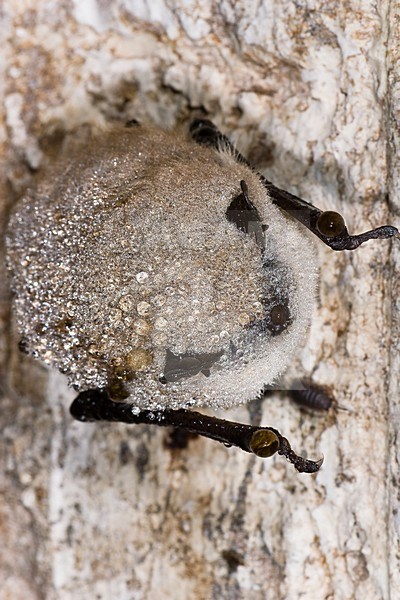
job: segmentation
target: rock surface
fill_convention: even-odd
[[[224,417],[278,427],[298,451],[326,458],[318,475],[299,475],[279,457],[264,461],[200,438],[181,439],[150,427],[78,423],[71,420],[67,409],[74,395],[61,375],[19,353],[10,322],[10,298],[3,269],[0,274],[1,448],[0,587],[4,598],[73,600],[86,599],[240,599],[321,598],[390,599],[400,587],[399,541],[399,347],[399,278],[400,250],[397,242],[370,242],[354,253],[334,253],[318,244],[321,273],[319,300],[307,346],[300,351],[299,366],[319,383],[333,388],[337,406],[328,414],[309,416],[280,396],[223,413]],[[34,179],[33,170],[43,171],[61,147],[61,136],[87,125],[100,129],[105,122],[137,119],[168,127],[202,113],[213,120],[269,179],[321,207],[341,211],[351,231],[356,233],[389,222],[399,226],[398,217],[389,215],[399,195],[399,73],[398,2],[316,1],[312,3],[227,1],[85,2],[54,0],[8,2],[1,12],[2,70],[0,136],[2,163],[1,231],[13,201]]]

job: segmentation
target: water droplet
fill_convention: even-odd
[[[149,276],[147,272],[142,271],[142,272],[137,273],[136,278],[136,279],[140,285],[144,283],[148,280]]]
[[[134,324],[134,328],[138,335],[141,336],[148,336],[151,331],[151,326],[148,322],[143,319],[138,319]]]
[[[164,318],[162,317],[160,317],[156,319],[154,324],[155,328],[156,329],[161,330],[159,329],[163,329],[168,326],[168,321]]]
[[[154,345],[160,346],[164,346],[167,340],[167,335],[164,333],[158,333],[153,336],[153,341]]]
[[[153,357],[151,353],[146,350],[142,348],[136,348],[125,356],[125,365],[128,370],[134,372],[143,370],[147,367],[152,363]]]
[[[190,291],[190,286],[187,284],[183,283],[179,283],[179,287],[178,288],[179,294],[183,295],[187,295]]]
[[[122,296],[118,303],[118,304],[121,309],[122,310],[126,312],[130,311],[133,307],[134,301],[133,297],[130,295],[124,295],[126,296]]]
[[[147,315],[151,311],[151,307],[149,303],[145,301],[140,301],[142,302],[139,302],[136,308],[139,315],[143,316]]]
[[[260,301],[259,303],[258,301],[253,303],[253,307],[254,311],[258,314],[262,314],[264,310],[263,306]]]
[[[115,309],[111,309],[109,315],[109,321],[112,323],[116,323],[122,320],[122,311],[118,309],[114,308]]]
[[[248,314],[243,312],[244,313],[240,313],[238,319],[239,323],[241,326],[245,326],[249,324],[250,320],[250,318]]]
[[[164,305],[166,301],[166,297],[164,296],[165,295],[159,294],[150,299],[150,302],[155,305],[155,306],[160,307]]]

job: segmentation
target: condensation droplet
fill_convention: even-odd
[[[153,360],[152,354],[148,351],[142,348],[134,348],[130,353],[125,356],[125,365],[127,369],[134,372],[143,370],[151,364]]]
[[[181,295],[186,295],[190,292],[190,288],[189,284],[179,283],[179,285],[178,290]]]
[[[209,314],[211,314],[215,313],[215,303],[211,302],[206,302],[204,306],[205,311]]]
[[[249,324],[250,320],[250,318],[248,314],[243,312],[244,313],[240,313],[238,319],[239,323],[241,326],[245,326]]]
[[[154,306],[159,307],[163,306],[164,305],[166,301],[166,297],[164,295],[160,294],[157,295],[150,299],[150,301]]]
[[[142,271],[142,272],[137,273],[136,278],[136,279],[140,285],[144,283],[148,280],[149,276],[147,272]]]
[[[167,328],[168,322],[165,318],[161,317],[160,317],[155,320],[154,326],[157,330],[164,329],[166,326]]]
[[[139,315],[143,316],[147,315],[151,311],[151,307],[149,303],[145,301],[142,301],[138,303],[136,308]]]
[[[67,313],[69,316],[73,316],[75,313],[75,306],[74,302],[70,301],[69,301],[66,303]]]
[[[160,346],[164,346],[167,340],[167,335],[164,333],[157,333],[152,337],[154,345]]]
[[[139,336],[132,332],[132,333],[129,338],[129,342],[132,347],[135,347],[139,345],[139,340],[140,340]]]
[[[252,306],[253,306],[253,308],[256,313],[257,314],[261,314],[265,311],[264,310],[262,303],[257,301],[258,302],[254,302]]]
[[[118,309],[114,308],[116,309],[111,309],[109,313],[109,321],[113,323],[115,323],[121,321],[122,317],[122,311]]]
[[[134,328],[138,335],[141,336],[146,336],[150,334],[151,330],[151,326],[148,322],[143,319],[138,319],[134,324]]]
[[[118,303],[118,304],[121,309],[122,310],[126,312],[132,310],[134,304],[134,300],[132,296],[130,295],[126,295],[121,297]]]

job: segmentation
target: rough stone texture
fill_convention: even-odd
[[[399,556],[400,523],[399,504],[400,439],[399,435],[400,419],[400,404],[398,375],[400,371],[400,322],[399,317],[400,301],[400,280],[398,276],[400,269],[400,250],[399,245],[395,244],[392,253],[392,259],[390,268],[391,332],[391,352],[388,372],[389,377],[388,415],[389,419],[388,502],[389,567],[391,590],[399,589],[400,583]],[[399,160],[400,152],[400,77],[400,6],[399,2],[393,2],[390,8],[391,35],[389,36],[388,57],[388,96],[389,118],[388,126],[389,136],[389,157],[388,164],[389,200],[394,213],[399,214],[400,180],[400,164]]]
[[[355,253],[337,254],[319,246],[321,270],[320,303],[301,363],[317,382],[333,387],[338,406],[330,415],[308,416],[281,396],[228,412],[228,417],[278,426],[298,451],[325,455],[325,465],[317,476],[299,475],[279,457],[263,461],[202,439],[190,439],[186,448],[173,447],[166,432],[143,427],[73,423],[67,409],[73,394],[61,376],[18,354],[10,326],[9,298],[3,270],[0,277],[2,400],[1,420],[0,587],[4,598],[45,599],[237,598],[256,599],[300,598],[376,599],[394,597],[399,587],[399,426],[398,276],[400,250],[396,242],[370,242]],[[227,2],[131,2],[14,1],[7,0],[1,9],[2,71],[0,136],[2,160],[2,229],[10,205],[32,179],[31,169],[44,169],[63,133],[85,124],[99,127],[104,121],[137,118],[168,126],[187,119],[195,112],[208,114],[272,180],[324,208],[339,209],[355,233],[389,221],[399,226],[398,217],[387,215],[396,205],[399,188],[399,6],[397,2],[324,1]]]

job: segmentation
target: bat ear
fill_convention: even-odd
[[[257,244],[264,250],[265,248],[265,241],[264,232],[266,228],[262,223],[260,216],[256,208],[249,198],[248,193],[248,188],[246,183],[243,179],[240,183],[241,189],[241,193],[234,197],[226,212],[226,216],[227,220],[235,224],[238,229],[254,237]]]

